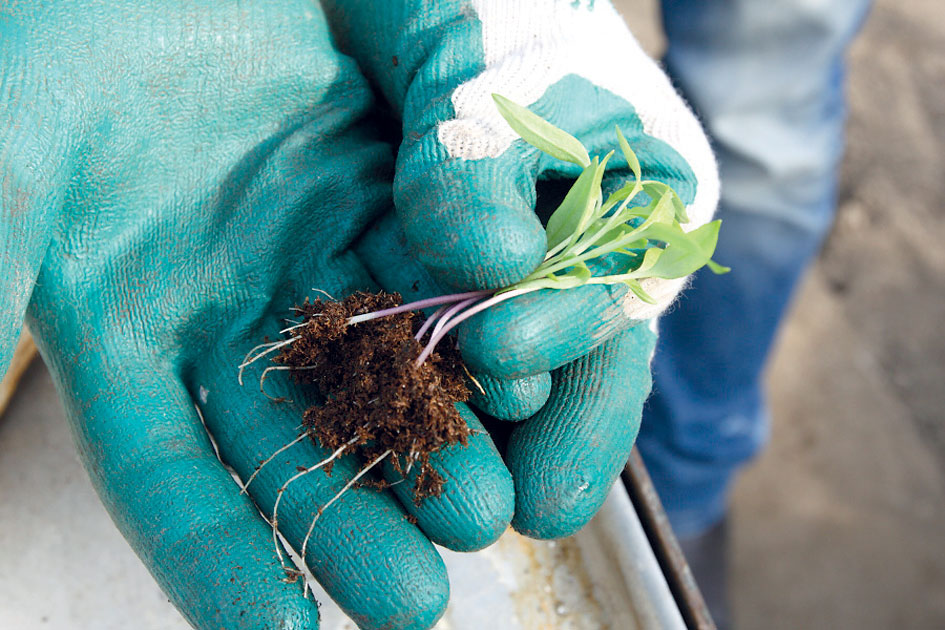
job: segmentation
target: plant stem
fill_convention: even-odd
[[[424,349],[415,362],[415,366],[419,367],[430,355],[439,341],[451,330],[456,326],[470,317],[488,308],[511,298],[531,292],[536,289],[517,289],[493,296],[474,305],[450,319],[448,323],[431,337]]]
[[[463,309],[469,307],[482,298],[469,298],[450,307],[442,316],[434,328],[431,334],[431,338],[436,335],[447,325],[454,316]]]
[[[486,297],[494,292],[490,290],[481,290],[435,297],[369,313],[354,316],[348,319],[347,325],[351,325],[368,321],[381,317],[427,308],[429,307],[458,302],[473,297]]]
[[[415,340],[420,341],[429,328],[432,326],[449,307],[448,304],[440,307],[429,317],[425,320],[421,327],[415,335]]]
[[[546,254],[542,262],[546,262],[556,256],[560,253],[567,247],[568,243],[567,241],[561,241],[560,243],[546,253]]]

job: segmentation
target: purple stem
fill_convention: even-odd
[[[497,295],[476,304],[455,316],[441,329],[433,334],[424,349],[416,360],[415,365],[419,367],[429,356],[433,351],[438,342],[453,328],[470,317],[488,308],[504,301],[530,292],[530,289],[518,289]]]
[[[434,312],[431,316],[426,319],[419,330],[416,334],[415,338],[418,342],[430,327],[443,313],[450,305],[443,305]]]
[[[450,319],[463,309],[471,306],[482,298],[469,298],[449,307],[447,311],[442,316],[434,328],[431,334],[431,338],[437,335],[443,327],[449,323]]]
[[[473,297],[484,297],[494,294],[493,290],[483,290],[479,291],[475,291],[435,297],[369,313],[353,316],[346,321],[347,325],[351,325],[368,321],[378,318],[405,312],[424,309],[429,307],[453,303]]]

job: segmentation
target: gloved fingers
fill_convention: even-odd
[[[565,290],[546,289],[532,292],[499,303],[469,318],[458,330],[459,344],[468,367],[475,373],[508,379],[523,378],[558,368],[584,355],[626,328],[642,323],[634,317],[659,314],[661,308],[645,303],[623,286],[587,285]],[[654,286],[647,280],[640,284],[652,291]]]
[[[466,445],[458,444],[439,450],[431,456],[431,463],[436,472],[445,479],[441,495],[422,499],[418,504],[415,500],[414,483],[420,473],[418,465],[411,466],[405,475],[397,472],[390,461],[384,462],[384,473],[387,480],[394,484],[392,490],[426,535],[434,542],[456,551],[474,551],[485,547],[494,542],[508,527],[514,512],[514,490],[511,476],[490,437],[474,414],[464,405],[458,403],[457,408],[472,432]],[[410,462],[402,461],[401,466],[405,471]]]
[[[583,357],[552,373],[553,382],[550,400],[538,414],[520,425],[512,432],[506,454],[506,460],[514,478],[516,490],[516,511],[512,527],[528,536],[545,539],[569,536],[583,527],[599,508],[629,455],[639,429],[642,406],[651,388],[649,365],[655,343],[655,333],[647,326],[638,326],[620,334]]]
[[[361,628],[428,628],[442,613],[448,600],[449,586],[443,562],[425,535],[408,520],[403,508],[392,494],[361,486],[357,481],[371,478],[358,475],[374,463],[373,473],[382,471],[377,461],[364,461],[354,455],[339,457],[312,442],[301,427],[303,411],[312,400],[287,372],[276,372],[263,383],[268,397],[262,394],[258,385],[262,370],[253,365],[244,373],[244,387],[237,382],[238,358],[215,359],[210,367],[195,373],[191,387],[199,397],[208,428],[217,441],[221,457],[248,486],[246,490],[270,521],[274,520],[290,545],[301,554],[318,582]],[[271,529],[267,543],[270,550],[273,546]]]
[[[400,292],[406,303],[449,293],[436,283],[428,272],[408,252],[408,247],[399,218],[392,211],[380,219],[364,234],[356,245],[356,253],[373,279],[387,290]],[[469,383],[475,405],[484,411],[505,419],[522,419],[531,415],[545,403],[550,385],[550,377],[540,375],[540,370],[529,365],[524,370],[532,375],[520,382],[514,379],[494,379],[488,374],[475,375],[487,393],[482,394],[474,383]],[[495,345],[492,341],[471,336],[466,339],[472,355],[479,356],[492,351]],[[475,347],[483,343],[490,347],[481,351]],[[465,356],[467,348],[460,348]],[[428,317],[435,308],[427,312]]]
[[[491,102],[479,102],[490,95],[470,92],[463,85],[454,94],[454,101],[464,97],[478,101],[467,114],[440,124],[421,115],[413,122],[420,127],[419,139],[407,138],[402,146],[394,181],[394,199],[410,250],[440,283],[461,289],[503,288],[521,279],[541,262],[548,243],[542,243],[542,231],[534,219],[537,183],[542,179],[562,177],[572,179],[581,171],[581,166],[544,154],[516,137]],[[693,228],[706,222],[713,212],[717,191],[713,193],[714,164],[705,144],[705,150],[707,192],[697,200],[698,180],[688,161],[667,142],[647,133],[636,110],[625,100],[580,77],[567,77],[549,86],[529,108],[576,137],[587,147],[589,155],[602,157],[619,146],[614,126],[619,123],[639,159],[643,178],[659,180],[672,186],[692,210]],[[617,150],[608,167],[630,176],[630,171],[621,151]],[[694,133],[702,134],[691,114],[683,107],[682,111],[695,125]]]
[[[32,327],[61,393],[78,447],[88,473],[114,521],[170,599],[194,627],[203,630],[222,628],[284,628],[312,630],[319,627],[317,603],[303,597],[301,583],[289,583],[279,564],[269,528],[248,496],[243,496],[224,466],[218,461],[188,391],[162,359],[136,359],[87,347],[97,343],[91,338],[69,348],[51,347],[51,337],[37,324]]]
[[[523,274],[496,273],[495,262],[512,263],[520,272],[529,273],[544,256],[515,257],[502,250],[528,243],[527,249],[542,249],[538,233],[524,229],[523,216],[530,225],[535,216],[547,217],[564,195],[557,187],[545,185],[536,211],[536,179],[572,175],[574,165],[539,154],[536,149],[519,140],[493,158],[488,140],[482,138],[484,155],[471,159],[447,159],[435,150],[436,142],[448,143],[460,120],[453,120],[427,133],[436,137],[405,142],[395,178],[395,201],[403,227],[405,248],[415,254],[437,285],[500,289],[521,278]],[[564,365],[635,321],[655,317],[671,303],[685,280],[656,278],[644,280],[644,288],[655,300],[651,306],[628,292],[626,286],[583,288],[567,299],[547,298],[533,308],[516,308],[527,301],[522,298],[480,316],[478,325],[467,325],[461,333],[463,353],[474,369],[502,378],[529,376]],[[601,153],[618,145],[612,123],[619,120],[638,149],[644,178],[658,178],[675,186],[685,203],[695,199],[696,180],[687,162],[667,144],[646,134],[639,119],[625,101],[585,85],[583,93],[594,94],[592,107],[585,107],[579,98],[556,83],[533,107],[567,128],[583,130],[593,145],[601,145]],[[612,170],[605,179],[605,188],[614,189],[632,177],[621,151],[611,159]],[[519,224],[505,222],[502,229],[495,229],[494,220],[504,221],[513,216]],[[476,128],[476,121],[466,121],[470,135]],[[561,108],[570,99],[575,106]]]
[[[704,132],[657,65],[644,54],[609,3],[528,3],[509,8],[502,3],[484,2],[464,17],[482,24],[481,32],[464,22],[440,41],[425,45],[432,58],[413,76],[403,106],[405,137],[399,153],[394,181],[394,199],[410,249],[439,283],[459,288],[502,288],[518,280],[537,259],[540,237],[525,217],[535,210],[536,188],[545,178],[574,177],[589,158],[616,150],[607,168],[630,175],[631,169],[619,148],[614,126],[619,124],[638,158],[643,179],[659,180],[673,187],[688,208],[690,230],[709,221],[719,195],[716,168]],[[526,144],[505,120],[492,100],[493,93],[505,96],[574,136],[588,150],[553,151],[551,157]],[[660,280],[661,307],[665,308],[682,284]],[[609,61],[587,51],[597,50],[602,39],[621,52]],[[429,18],[410,15],[408,21]],[[467,63],[452,63],[457,56]]]
[[[521,152],[511,152],[501,158],[482,160],[464,160],[436,159],[431,162],[421,157],[416,165],[408,158],[398,170],[394,182],[394,201],[401,219],[409,251],[430,273],[439,284],[457,291],[500,288],[521,280],[542,262],[546,249],[546,238],[541,224],[534,212],[537,158],[533,157],[523,165]]]
[[[549,372],[542,372],[525,377],[508,379],[495,377],[485,373],[473,374],[474,381],[469,384],[471,395],[469,402],[483,412],[497,419],[514,422],[529,418],[539,411],[547,401],[551,390],[552,379]]]

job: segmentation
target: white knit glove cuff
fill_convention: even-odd
[[[690,221],[682,227],[690,231],[710,221],[719,199],[719,183],[716,163],[701,125],[672,86],[666,74],[644,53],[613,6],[604,0],[516,0],[470,0],[481,22],[485,71],[459,86],[451,96],[456,118],[439,124],[438,137],[451,156],[472,160],[497,157],[504,153],[518,137],[498,114],[491,96],[495,92],[525,106],[535,103],[549,87],[568,75],[577,75],[627,101],[640,117],[645,134],[667,143],[687,161],[697,177],[697,192],[687,211]],[[657,302],[649,305],[629,292],[622,306],[628,317],[636,320],[656,318],[674,299],[686,282],[685,278],[671,280],[651,278],[640,284]]]

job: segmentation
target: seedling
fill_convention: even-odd
[[[667,184],[642,178],[641,164],[618,126],[614,132],[631,178],[604,198],[602,180],[615,151],[592,158],[578,139],[502,96],[492,95],[502,116],[523,140],[548,155],[579,167],[582,171],[546,224],[547,252],[542,263],[524,279],[508,287],[443,295],[402,305],[399,295],[358,293],[342,300],[318,299],[295,308],[301,318],[280,332],[287,337],[253,348],[239,367],[240,383],[245,367],[276,352],[275,365],[267,368],[259,379],[261,391],[271,371],[290,371],[300,382],[315,384],[326,401],[305,411],[305,430],[293,443],[309,437],[332,452],[328,458],[295,474],[279,489],[272,521],[275,536],[279,498],[292,482],[320,468],[329,473],[336,458],[355,452],[369,462],[333,499],[316,510],[302,546],[303,555],[316,521],[328,507],[386,457],[395,472],[406,477],[413,471],[413,497],[416,502],[441,493],[444,481],[430,463],[430,455],[449,445],[466,442],[470,432],[454,405],[468,398],[467,378],[472,378],[463,366],[449,333],[469,318],[500,303],[538,290],[571,290],[588,284],[624,285],[643,302],[654,303],[640,282],[646,278],[680,279],[707,265],[715,274],[729,271],[712,260],[721,221],[713,221],[687,232],[682,225],[688,222],[685,204]],[[263,462],[245,484],[249,486],[260,470],[290,444]],[[433,307],[437,309],[421,322],[416,313]]]

